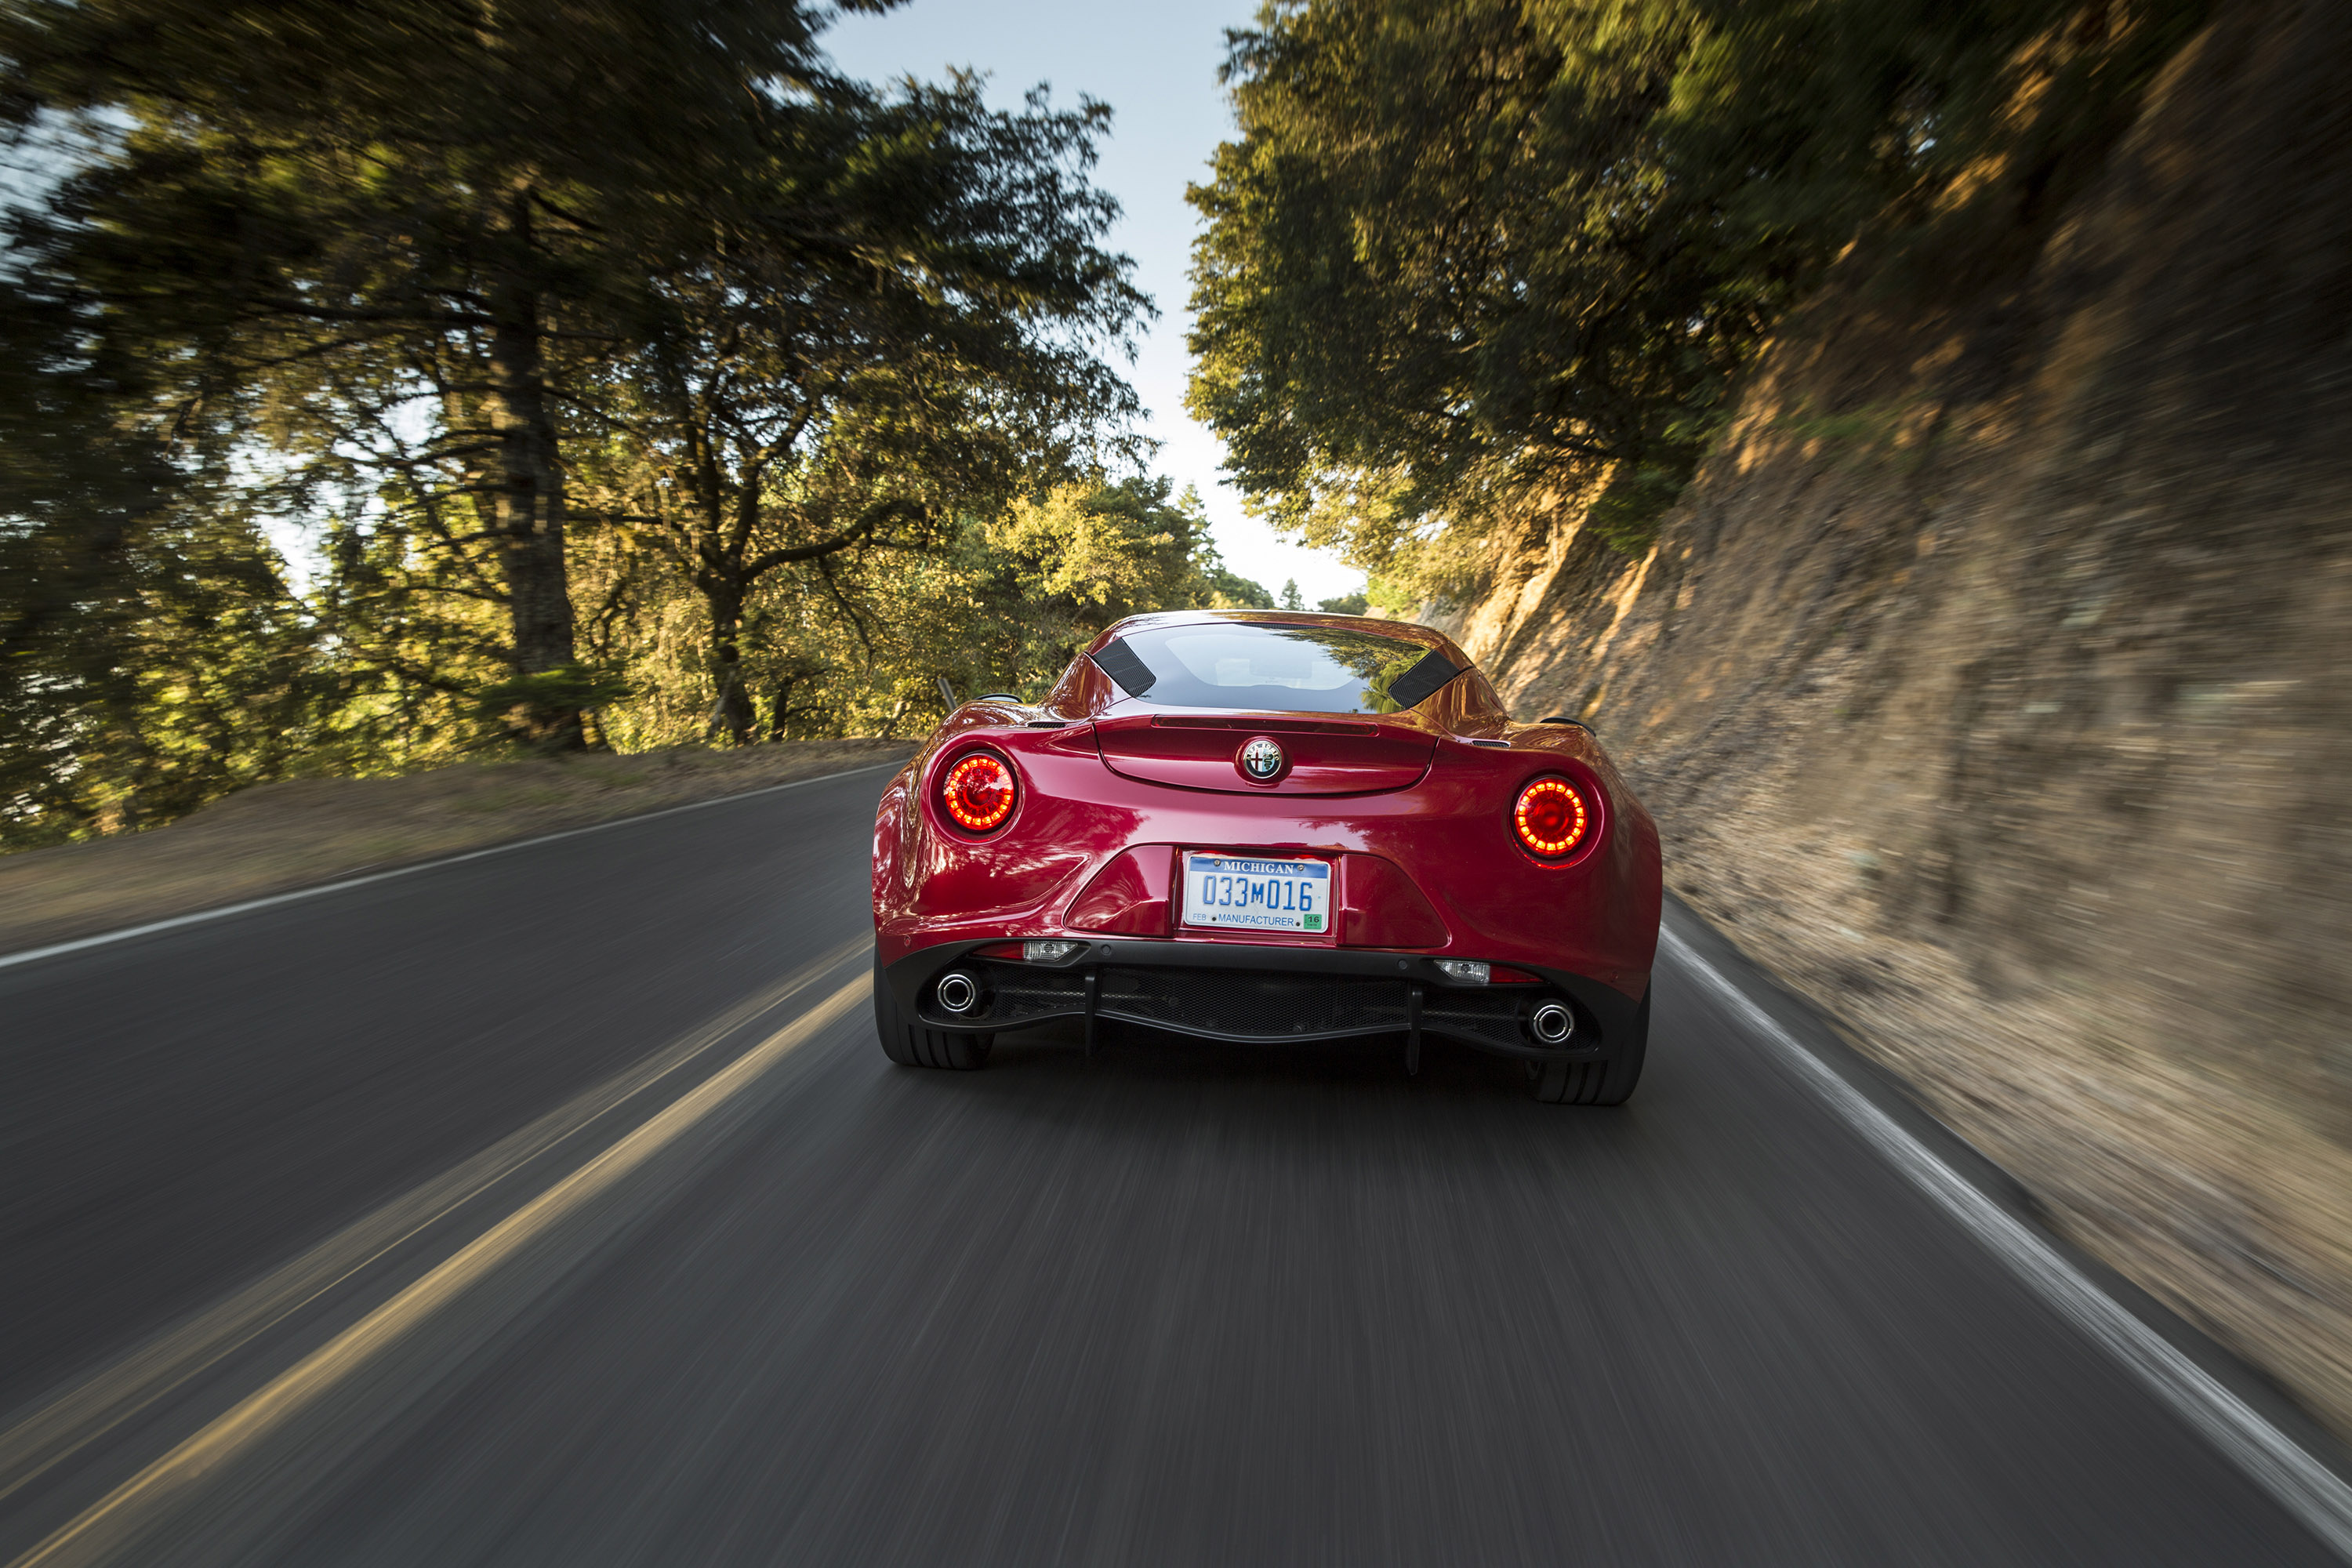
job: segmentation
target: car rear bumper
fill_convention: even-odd
[[[877,982],[890,986],[902,1014],[936,1028],[999,1035],[1067,1019],[1115,1021],[1218,1042],[1248,1045],[1302,1044],[1397,1034],[1440,1037],[1500,1055],[1536,1060],[1604,1060],[1634,1026],[1639,1001],[1583,976],[1537,968],[1545,984],[1478,985],[1450,981],[1427,956],[1392,952],[1128,938],[1087,942],[1078,953],[1056,964],[1029,963],[975,957],[982,942],[955,942],[918,950],[878,972]],[[1568,1002],[1578,1026],[1561,1046],[1537,1043],[1525,1022],[1536,1005],[1546,998]],[[936,1003],[937,982],[957,969],[977,980],[982,1000],[964,1015],[948,1013]]]

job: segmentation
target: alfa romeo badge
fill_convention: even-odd
[[[1272,739],[1261,736],[1248,741],[1239,752],[1239,767],[1245,776],[1255,782],[1270,782],[1283,771],[1287,759],[1281,746]]]

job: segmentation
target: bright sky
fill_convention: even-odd
[[[1237,496],[1220,481],[1221,442],[1185,414],[1187,268],[1195,215],[1184,200],[1185,185],[1202,177],[1210,153],[1230,131],[1229,110],[1215,76],[1223,57],[1223,30],[1253,20],[1254,0],[1208,0],[1196,5],[1089,0],[913,0],[884,16],[846,17],[825,36],[825,46],[845,75],[875,80],[908,76],[937,80],[952,66],[987,73],[991,102],[1015,108],[1030,86],[1050,83],[1056,104],[1074,108],[1083,94],[1111,104],[1117,117],[1094,177],[1125,209],[1109,244],[1136,259],[1135,280],[1160,309],[1129,374],[1149,412],[1143,429],[1161,443],[1155,470],[1199,489],[1212,520],[1213,537],[1229,567],[1279,594],[1284,580],[1295,577],[1307,603],[1359,591],[1364,579],[1330,554],[1286,544],[1243,511]]]

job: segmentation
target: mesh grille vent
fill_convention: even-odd
[[[1404,980],[1110,966],[1102,969],[1098,1013],[1107,1018],[1192,1030],[1232,1039],[1271,1041],[1337,1034],[1403,1032],[1408,1026],[1408,986]],[[987,1006],[968,1022],[1007,1026],[1039,1018],[1084,1011],[1084,972],[986,963]],[[1455,990],[1432,985],[1424,989],[1421,1017],[1423,1031],[1510,1046],[1526,1044],[1518,1018],[1528,995],[1512,991]]]

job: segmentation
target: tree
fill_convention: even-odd
[[[1728,405],[1730,388],[1783,310],[1857,237],[1937,249],[1969,223],[1968,207],[2043,200],[2067,151],[2114,132],[2136,90],[2203,10],[2202,0],[2161,0],[2132,8],[2035,0],[1305,0],[1267,7],[1256,28],[1234,35],[1226,70],[1241,127],[1191,197],[1207,222],[1194,249],[1192,409],[1222,434],[1244,497],[1278,523],[1400,582],[1466,569],[1459,537],[1542,494],[1583,503],[1604,533],[1637,548],[1680,490]]]
[[[478,562],[474,587],[505,610],[507,687],[527,731],[549,745],[579,744],[573,614],[566,570],[567,498],[560,434],[583,373],[638,336],[647,288],[702,237],[694,215],[759,153],[765,108],[825,78],[813,43],[822,15],[790,0],[590,0],[520,7],[438,0],[359,6],[315,0],[19,0],[0,16],[0,106],[20,135],[69,122],[85,136],[79,164],[39,206],[16,213],[12,245],[23,271],[80,300],[87,328],[179,370],[168,416],[308,444],[299,456],[367,463],[427,408],[438,428],[379,473],[413,492],[431,486],[444,511],[422,533]]]
[[[971,668],[975,684],[1000,683],[1035,688],[1051,683],[1086,645],[1118,619],[1156,610],[1199,607],[1211,600],[1223,570],[1197,496],[1189,490],[1171,501],[1172,482],[1165,479],[1130,479],[1113,485],[1065,485],[1038,500],[1016,502],[1000,521],[976,531],[968,542],[972,602],[982,610],[985,633],[976,646],[982,660]],[[934,644],[942,651],[953,645],[941,634]]]
[[[1039,498],[1018,500],[995,516],[961,519],[950,550],[934,558],[874,550],[865,563],[878,574],[857,597],[891,606],[892,615],[866,628],[867,660],[856,678],[867,687],[867,714],[896,723],[940,718],[934,682],[944,675],[960,692],[1043,690],[1102,629],[1129,615],[1211,605],[1224,574],[1196,494],[1172,497],[1169,479],[1135,478],[1110,484],[1082,482],[1063,485]]]
[[[1096,243],[1118,210],[1083,177],[1108,115],[1099,104],[1056,114],[1034,99],[1024,113],[992,112],[970,79],[881,101],[842,86],[779,108],[793,129],[769,136],[770,159],[715,225],[700,262],[656,282],[659,331],[607,368],[596,413],[612,436],[595,467],[598,510],[665,551],[707,605],[716,726],[740,743],[752,738],[756,717],[740,647],[746,609],[758,584],[782,568],[809,565],[829,596],[845,585],[823,563],[851,549],[919,550],[940,545],[958,515],[1001,513],[1021,489],[1066,480],[1119,438],[1137,400],[1097,351],[1118,344],[1150,302],[1126,281],[1130,264]]]
[[[841,552],[780,569],[755,588],[744,612],[742,657],[746,685],[768,693],[767,719],[772,738],[919,732],[943,715],[937,681],[944,676],[961,693],[1042,690],[1103,627],[1129,614],[1243,602],[1272,606],[1265,589],[1225,570],[1195,494],[1173,495],[1170,480],[1133,478],[1114,483],[1077,482],[1014,501],[995,513],[953,516],[936,548],[914,552],[868,539]],[[614,710],[616,739],[628,747],[681,742],[700,732],[711,698],[706,685],[699,704],[687,699],[701,668],[704,628],[699,598],[673,566],[647,584],[625,637],[634,697]]]
[[[1276,608],[1275,596],[1261,584],[1230,571],[1219,562],[1210,565],[1205,574],[1210,591],[1208,608]]]
[[[147,390],[138,358],[90,348],[71,304],[22,282],[0,294],[0,848],[36,847],[102,827],[121,831],[171,818],[244,783],[272,774],[321,739],[322,720],[334,709],[334,683],[307,621],[249,511],[194,482],[189,458],[120,416]]]
[[[1218,150],[1213,183],[1192,193],[1209,223],[1195,249],[1194,410],[1226,437],[1245,495],[1312,540],[1358,545],[1374,567],[1425,518],[1456,516],[1498,490],[1576,483],[1596,465],[1687,464],[1692,443],[1672,426],[1698,411],[1759,329],[1749,267],[1727,288],[1717,245],[1682,243],[1651,144],[1693,21],[1681,6],[1615,6],[1626,26],[1606,46],[1571,54],[1546,23],[1579,7],[1329,0],[1281,11],[1235,41],[1229,68],[1244,136]]]

